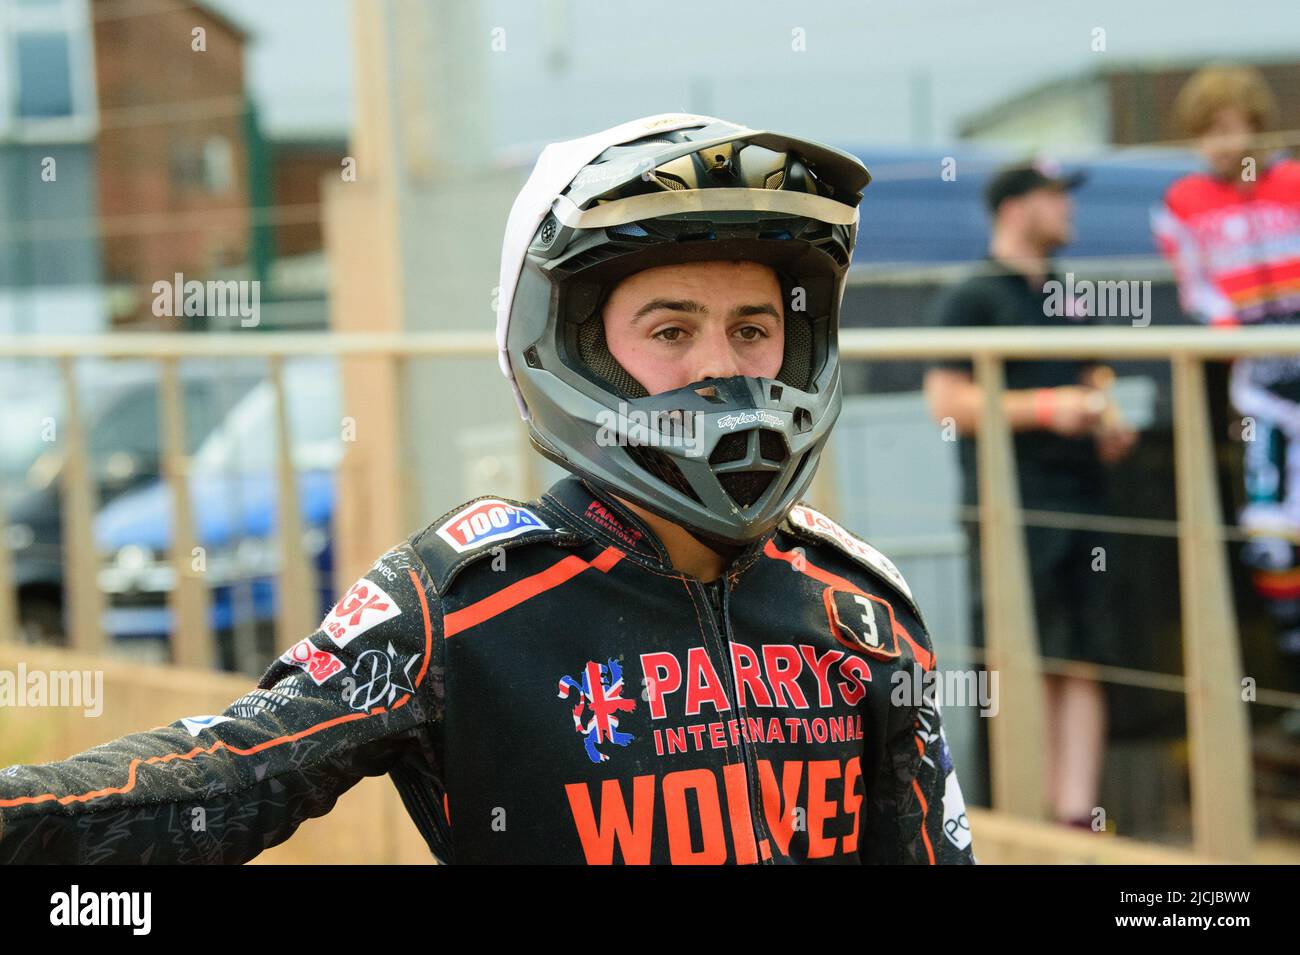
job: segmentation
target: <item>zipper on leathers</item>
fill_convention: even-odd
[[[721,639],[729,702],[738,722],[738,745],[741,752],[746,781],[746,796],[749,805],[750,829],[754,837],[754,861],[758,864],[775,864],[775,842],[766,828],[755,755],[746,737],[745,718],[739,704],[738,686],[731,646],[731,629],[729,621],[730,588],[725,573],[721,578],[722,607],[719,614],[706,587],[697,581],[692,584],[703,599],[712,627]],[[737,863],[741,860],[733,829],[732,841]],[[761,845],[765,840],[769,848],[768,857],[764,860]],[[725,774],[721,782],[725,790],[728,784]],[[728,799],[729,813],[731,804]]]

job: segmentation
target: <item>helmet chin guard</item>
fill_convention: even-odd
[[[807,490],[842,402],[837,341],[838,313],[857,229],[858,203],[870,176],[857,159],[829,146],[698,116],[668,115],[630,123],[591,137],[548,146],[512,210],[504,247],[497,327],[502,367],[512,383],[535,445],[546,457],[610,491],[688,529],[708,542],[742,545],[768,533]],[[713,378],[652,396],[614,359],[605,342],[601,308],[616,283],[645,268],[711,260],[749,260],[773,267],[783,287],[785,343],[783,363],[775,378]]]

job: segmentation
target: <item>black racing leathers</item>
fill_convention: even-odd
[[[970,829],[927,673],[935,668],[931,640],[901,578],[886,559],[812,509],[796,505],[785,525],[742,552],[715,586],[675,572],[655,535],[627,509],[570,477],[532,504],[482,498],[458,508],[381,556],[312,633],[270,666],[254,691],[219,714],[194,716],[110,742],[61,762],[0,770],[0,862],[243,862],[288,838],[305,819],[325,814],[362,776],[389,774],[432,852],[440,861],[480,863],[974,863]]]

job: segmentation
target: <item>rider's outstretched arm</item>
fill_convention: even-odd
[[[441,617],[428,571],[405,541],[386,553],[342,598],[316,630],[269,667],[254,690],[218,714],[189,716],[164,727],[122,737],[60,762],[0,769],[0,862],[71,863],[242,863],[287,839],[304,820],[330,812],[339,796],[363,777],[383,774],[418,750],[429,751],[421,742],[441,718]]]

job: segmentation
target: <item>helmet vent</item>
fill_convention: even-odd
[[[757,502],[767,490],[776,476],[782,471],[781,465],[788,457],[786,442],[780,433],[768,428],[724,435],[719,441],[709,459],[724,490],[739,507],[746,508]]]
[[[671,487],[689,497],[697,503],[702,503],[700,499],[671,458],[655,449],[638,445],[628,444],[625,449],[629,456],[641,467],[652,475]]]
[[[786,442],[780,433],[769,429],[762,429],[758,432],[760,456],[763,460],[782,464],[788,456]]]
[[[741,460],[745,458],[747,451],[747,432],[723,434],[709,459],[709,463],[714,466]]]
[[[630,222],[607,227],[606,231],[611,234],[634,237],[645,237],[649,234],[646,229],[636,222]]]
[[[776,377],[781,381],[795,388],[806,391],[810,383],[813,357],[813,334],[810,320],[804,315],[786,312],[785,337],[783,363]]]
[[[774,471],[742,471],[719,475],[719,481],[726,492],[736,504],[743,508],[748,508],[758,501],[771,484],[776,476]]]

